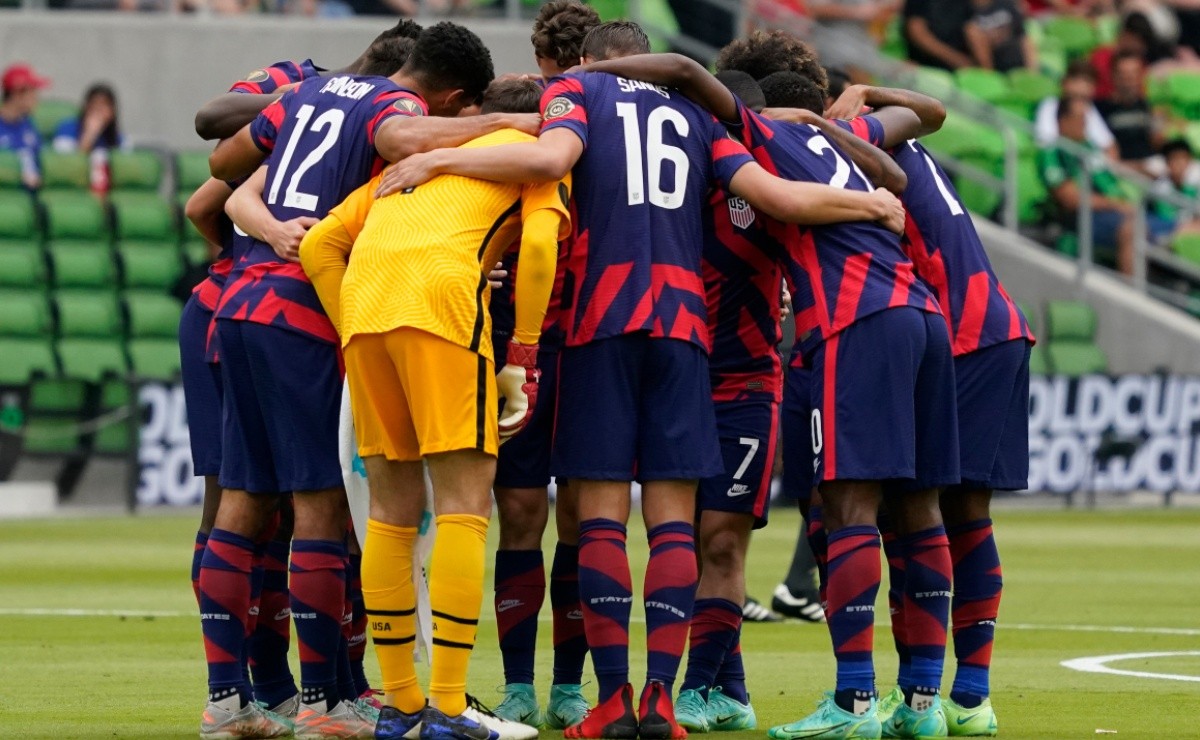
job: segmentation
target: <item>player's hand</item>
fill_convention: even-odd
[[[437,150],[429,152],[413,154],[387,168],[384,173],[375,195],[377,199],[401,192],[425,183],[439,174],[436,168],[437,156]]]
[[[876,220],[891,232],[897,234],[903,234],[906,220],[906,212],[900,200],[892,193],[881,188],[874,191],[870,194],[878,203],[880,215]]]
[[[280,258],[290,262],[299,262],[298,247],[309,229],[320,220],[313,217],[298,217],[287,221],[277,222],[266,240]]]
[[[789,316],[792,312],[792,296],[785,281],[782,285],[781,296],[781,302],[780,306],[781,312],[781,319]]]
[[[488,278],[489,284],[492,289],[499,289],[503,287],[503,280],[509,275],[508,271],[503,266],[503,262],[497,262],[494,268],[488,274]]]
[[[860,114],[865,104],[867,88],[862,85],[850,85],[825,113],[826,119],[833,119],[852,120]]]
[[[523,345],[511,340],[508,349],[507,363],[497,375],[497,384],[499,395],[504,401],[503,414],[499,420],[499,437],[502,444],[522,430],[530,420],[536,405],[540,372],[537,367],[538,345]]]
[[[541,115],[536,113],[521,113],[519,114],[507,114],[509,118],[509,128],[515,129],[532,136],[537,136],[541,130],[542,122]]]

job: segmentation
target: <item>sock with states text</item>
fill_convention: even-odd
[[[193,590],[198,607],[200,603],[200,591],[199,582],[201,566],[209,535],[202,531],[197,531],[194,544],[191,567],[191,577]]]
[[[687,645],[689,627],[693,611],[698,577],[693,524],[685,522],[668,522],[649,529],[648,536],[650,553],[644,583],[644,597],[647,637],[647,681],[659,680],[664,684],[667,695],[671,695],[681,659]]]
[[[345,603],[345,550],[342,541],[295,539],[292,544],[291,565],[291,607],[299,645],[302,698],[303,703],[331,710],[339,702],[338,679],[338,657],[342,634],[342,620]]]
[[[534,680],[534,665],[537,637],[538,615],[545,599],[546,583],[542,550],[498,550],[495,557],[494,590],[494,606],[506,684],[532,684]]]
[[[433,631],[430,682],[430,702],[448,716],[457,716],[466,709],[466,687],[469,658],[475,643],[485,578],[486,538],[489,520],[478,516],[462,514],[436,516],[437,534],[431,557],[429,576],[429,592]]]
[[[416,629],[416,599],[413,581],[413,553],[418,535],[417,527],[400,527],[368,519],[361,571],[364,603],[376,655],[379,663],[386,703],[408,714],[416,713],[425,706],[425,697],[417,682],[413,653]]]
[[[582,684],[582,675],[588,648],[579,593],[579,550],[577,546],[559,542],[556,546],[550,574],[549,595],[553,613],[553,641],[554,645],[553,684]]]
[[[709,688],[718,685],[717,676],[727,656],[737,639],[742,619],[742,607],[728,600],[717,598],[696,599],[691,622],[687,669],[681,690],[697,690],[706,696]]]
[[[898,660],[897,686],[911,686],[911,652],[909,648],[905,615],[905,558],[901,540],[888,526],[887,522],[881,518],[882,544],[888,569],[889,585],[887,596],[888,600],[890,625],[894,646]]]
[[[350,665],[355,686],[356,695],[360,696],[369,691],[371,687],[365,673],[364,662],[367,640],[366,641],[367,621],[363,601],[361,577],[361,569],[362,557],[360,553],[352,552],[349,556],[347,572],[347,582],[351,607],[351,626],[349,642],[349,651]]]
[[[214,529],[211,533],[202,559],[199,578],[201,623],[207,663],[210,701],[225,701],[238,694],[242,706],[251,699],[242,674],[248,632],[246,623],[250,606],[250,572],[252,567],[254,544],[249,538],[224,530]]]
[[[291,614],[288,584],[288,565],[290,544],[287,540],[273,539],[266,546],[263,558],[263,576],[258,618],[251,642],[252,673],[255,698],[273,708],[298,693],[288,660],[291,629]]]
[[[952,608],[953,638],[957,669],[951,693],[952,700],[966,707],[978,706],[990,693],[990,668],[995,630],[1003,584],[1001,565],[990,519],[981,519],[953,528],[948,532],[953,566],[954,594]]]
[[[874,605],[881,580],[880,535],[877,527],[861,525],[844,527],[829,534],[828,565],[828,599],[827,618],[837,665],[835,701],[844,710],[859,714],[866,711],[875,692],[874,669],[872,654],[874,631]]]
[[[902,537],[902,546],[905,559],[904,618],[906,626],[905,634],[911,659],[911,666],[907,682],[900,684],[912,709],[920,711],[930,705],[941,684],[947,640],[947,629],[950,616],[952,565],[945,527],[937,526]]]
[[[629,682],[629,627],[632,599],[631,578],[626,547],[626,527],[613,520],[596,518],[580,522],[579,567],[579,593],[584,619],[584,626],[599,690],[599,703],[603,703]]]

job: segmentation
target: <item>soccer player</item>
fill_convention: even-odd
[[[499,450],[494,491],[499,519],[499,548],[496,554],[494,604],[505,675],[504,699],[495,709],[497,716],[539,727],[543,720],[533,683],[539,613],[546,595],[546,580],[541,543],[549,516],[550,455],[556,407],[558,355],[563,339],[556,297],[552,299],[541,341],[538,365],[541,375],[537,405],[528,426]],[[554,667],[552,684],[544,721],[551,729],[563,729],[581,720],[589,705],[580,688],[587,648],[578,589],[578,526],[576,498],[565,477],[556,481],[555,515],[557,542],[551,566],[549,592],[553,616]],[[545,81],[557,76],[580,63],[584,36],[602,22],[594,9],[576,0],[553,0],[540,7],[531,38],[537,63]],[[492,292],[490,306],[497,367],[503,366],[514,319],[511,279]],[[514,252],[504,260],[511,273],[521,268]]]
[[[566,731],[567,737],[662,738],[686,736],[674,719],[671,690],[685,644],[696,582],[693,522],[697,480],[722,471],[707,366],[708,334],[701,268],[702,208],[713,180],[780,220],[829,222],[881,218],[898,230],[890,194],[859,192],[783,181],[768,174],[703,110],[666,88],[598,73],[584,73],[556,79],[542,98],[545,123],[538,142],[477,150],[439,150],[407,159],[384,176],[390,188],[408,187],[445,173],[522,182],[553,180],[574,169],[576,218],[566,262],[564,306],[567,337],[560,361],[559,420],[551,469],[580,488],[580,591],[589,646],[599,685],[600,705]],[[642,482],[643,508],[651,546],[643,597],[647,614],[648,672],[636,716],[628,676],[628,625],[632,594],[625,535],[633,479]],[[636,24],[613,21],[593,30],[584,42],[584,62],[648,52],[648,39]]]
[[[393,78],[343,75],[306,81],[266,108],[252,124],[218,145],[210,160],[215,177],[236,177],[252,169],[270,152],[266,167],[256,175],[265,195],[235,193],[226,206],[233,220],[256,239],[232,271],[215,313],[225,393],[221,479],[224,492],[201,572],[201,591],[214,617],[203,622],[210,658],[237,654],[241,644],[249,544],[273,503],[273,491],[294,491],[296,518],[291,560],[291,608],[301,646],[301,707],[296,719],[297,737],[370,735],[373,724],[339,696],[336,667],[345,606],[347,508],[337,456],[337,423],[341,384],[335,331],[292,253],[278,256],[262,239],[254,214],[268,212],[279,221],[304,216],[319,218],[382,167],[379,151],[400,152],[415,142],[458,143],[509,119],[478,121],[443,119],[431,125],[426,112],[451,116],[477,99],[493,75],[489,52],[472,32],[445,22],[425,31],[400,69],[398,54],[374,74],[393,74]],[[237,712],[247,700],[224,671],[210,669],[210,708]]]
[[[538,344],[554,279],[558,240],[569,234],[569,179],[526,186],[443,176],[412,190],[373,201],[378,178],[355,192],[305,237],[301,259],[338,331],[344,348],[356,433],[372,496],[363,568],[364,591],[386,694],[376,737],[400,739],[420,722],[422,738],[474,738],[486,735],[494,721],[469,705],[465,692],[467,668],[480,613],[491,490],[500,440],[510,440],[536,412],[538,401]],[[428,464],[435,500],[437,532],[429,575],[433,630],[429,706],[417,682],[411,645],[415,629],[412,556],[426,497],[422,459]],[[482,271],[520,237],[519,264],[514,293],[514,328],[503,367],[497,376],[493,367],[487,281]],[[483,98],[483,112],[536,112],[541,86],[523,78],[494,81]],[[463,144],[471,149],[534,139],[529,134],[506,129]],[[498,429],[496,418],[497,386],[505,403]],[[505,728],[533,738],[536,728]]]
[[[829,112],[852,120],[842,124],[865,140],[889,150],[908,176],[909,186],[903,197],[907,207],[906,247],[922,279],[932,287],[950,324],[956,377],[962,482],[942,492],[941,502],[953,563],[953,642],[958,666],[950,696],[943,703],[950,735],[996,735],[996,716],[989,699],[989,675],[994,632],[1002,586],[1001,566],[989,516],[992,490],[1020,490],[1027,486],[1028,464],[1027,408],[1030,348],[1035,340],[1024,315],[997,278],[970,217],[962,205],[951,180],[920,143],[910,139],[916,128],[897,120],[896,111],[916,113],[922,124],[945,116],[938,101],[914,92],[852,85]],[[906,692],[911,685],[913,645],[900,645],[901,672],[896,689],[881,702],[887,730],[904,731],[909,723]],[[910,564],[906,562],[904,592],[910,591]],[[856,116],[866,106],[876,109],[871,115]]]

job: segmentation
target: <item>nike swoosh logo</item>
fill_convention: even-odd
[[[725,716],[718,716],[715,718],[717,723],[722,724],[726,723],[737,718],[737,715],[729,715]]]
[[[794,735],[795,738],[815,738],[824,736],[828,733],[832,733],[838,730],[849,727],[852,724],[849,722],[844,722],[839,724],[818,728],[812,729],[801,735]]]
[[[956,724],[960,725],[964,725],[975,719],[976,714],[972,714],[965,717],[960,717],[962,716],[956,718]]]

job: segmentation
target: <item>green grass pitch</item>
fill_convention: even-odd
[[[993,694],[1003,738],[1094,738],[1097,729],[1116,730],[1121,738],[1200,737],[1195,715],[1200,698],[1200,511],[1001,511],[996,518],[1006,583],[993,675]],[[204,696],[204,664],[198,624],[188,578],[194,515],[155,516],[0,523],[0,738],[195,738]],[[769,726],[805,716],[834,677],[827,634],[821,625],[748,625],[744,631],[744,653],[760,730],[739,735],[762,738]],[[794,512],[780,510],[766,530],[756,534],[749,565],[751,592],[765,598],[787,567],[798,522]],[[496,702],[502,678],[489,594],[471,670],[471,689],[486,702]],[[1112,663],[1116,669],[1197,677],[1188,681],[1078,672],[1059,665],[1075,658],[1153,652],[1192,654]],[[887,626],[882,623],[875,633],[881,692],[890,689],[895,669]],[[550,640],[547,605],[540,633],[539,688],[544,697],[549,678]],[[646,557],[642,529],[635,523],[629,540],[635,573]],[[645,634],[638,623],[632,636],[635,684],[644,664],[638,656]],[[105,612],[156,612],[157,616],[96,615]],[[369,675],[378,676],[370,651]],[[946,687],[954,670],[949,660]]]

